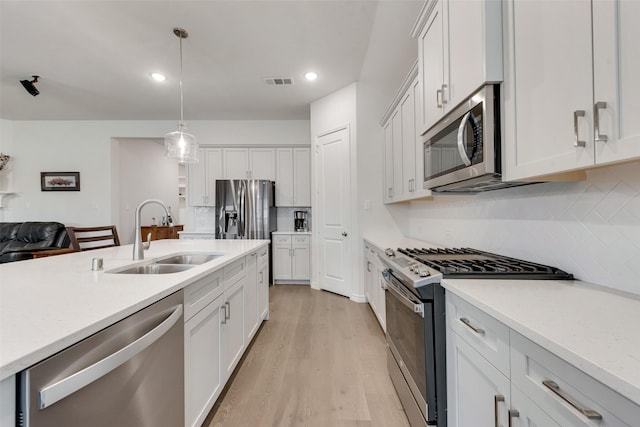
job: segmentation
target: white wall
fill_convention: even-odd
[[[640,295],[640,163],[629,163],[590,171],[587,180],[582,182],[548,183],[490,192],[473,196],[438,196],[432,201],[412,202],[409,212],[410,237],[448,246],[466,246],[555,266],[571,273],[578,279]]]
[[[357,99],[357,119],[358,127],[357,154],[358,189],[357,196],[357,213],[359,228],[357,239],[359,243],[356,265],[363,266],[362,236],[374,234],[406,235],[409,231],[408,221],[401,221],[408,208],[408,204],[383,205],[383,130],[379,123],[416,59],[418,51],[417,41],[409,35],[423,3],[422,1],[407,2],[381,2],[378,6],[373,29],[358,84]],[[359,267],[356,285],[359,293],[364,292],[363,271]],[[365,209],[365,203],[371,207]]]
[[[352,246],[348,249],[351,254],[351,266],[360,266],[356,262],[358,258],[358,249],[360,245],[357,211],[357,144],[356,101],[357,85],[354,83],[312,103],[310,110],[310,124],[312,145],[315,145],[316,138],[326,133],[348,127],[349,131],[351,177],[349,181],[343,184],[350,188],[351,198],[351,229],[347,231],[351,237],[347,243]],[[358,286],[360,270],[358,267],[352,267],[351,278],[346,277],[347,284],[350,288],[347,292],[354,300],[361,300],[365,297],[363,287]],[[315,288],[319,288],[319,280],[317,268],[320,250],[316,237],[312,241],[311,286]],[[317,155],[312,147],[312,164],[311,171],[312,207],[318,207],[316,170],[317,166]],[[317,222],[318,214],[312,217],[312,230],[321,230]]]
[[[116,159],[119,165],[119,225],[118,230],[121,244],[133,243],[134,237],[135,209],[144,199],[159,199],[171,208],[172,213],[175,224],[182,224],[182,220],[179,216],[178,193],[178,164],[173,160],[165,157],[164,141],[159,139],[118,139],[119,149],[119,154]],[[152,218],[156,219],[156,224],[160,226],[162,217],[166,216],[163,208],[156,204],[151,204],[144,207],[141,213],[141,225],[152,225]]]
[[[0,149],[14,157],[9,173],[0,176],[16,194],[7,200],[6,207],[1,208],[3,221],[52,220],[72,225],[115,224],[119,227],[118,148],[112,141],[119,138],[162,138],[165,133],[176,129],[176,121],[10,121],[2,120]],[[190,132],[196,135],[200,144],[251,145],[297,145],[309,143],[309,122],[304,120],[278,121],[231,121],[194,121],[188,123]],[[40,171],[80,171],[81,192],[40,192]]]

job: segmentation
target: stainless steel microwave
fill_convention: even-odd
[[[424,173],[423,188],[430,189],[436,193],[456,193],[460,194],[480,192],[528,184],[527,182],[503,182],[502,171],[500,125],[500,86],[491,84],[483,86],[479,91],[458,106],[424,134]]]

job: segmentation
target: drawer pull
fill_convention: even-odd
[[[515,410],[509,410],[508,413],[509,418],[508,421],[508,427],[512,427],[512,422],[513,418],[518,418],[519,416],[519,411]]]
[[[498,405],[500,402],[504,402],[505,400],[504,396],[500,395],[494,395],[494,426],[497,427],[501,427],[501,425],[499,425]]]
[[[485,332],[484,329],[479,328],[471,324],[471,322],[466,318],[460,318],[459,320],[464,324],[471,329],[476,333],[480,335],[484,335]]]
[[[589,419],[602,419],[602,416],[597,412],[591,409],[585,407],[570,396],[561,390],[558,384],[551,380],[543,380],[542,384],[582,414]]]

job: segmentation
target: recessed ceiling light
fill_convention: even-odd
[[[314,72],[309,72],[305,73],[305,78],[310,81],[316,80],[318,76],[318,74]]]
[[[151,73],[151,75],[152,79],[158,82],[162,82],[166,80],[166,76],[160,73],[154,72],[155,73]]]

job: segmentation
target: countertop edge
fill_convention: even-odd
[[[0,382],[74,344],[127,317],[176,292],[207,275],[226,266],[251,252],[269,244],[269,240],[259,240],[260,244],[233,254],[228,254],[226,258],[206,269],[202,269],[187,276],[174,285],[161,289],[156,293],[110,315],[83,327],[66,336],[28,353],[8,361],[3,360],[0,369]],[[145,261],[149,261],[157,256],[147,258]],[[131,260],[132,264],[137,262]],[[184,240],[182,242],[190,242]]]

